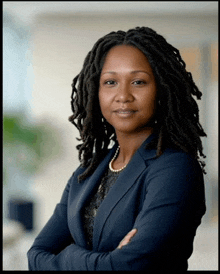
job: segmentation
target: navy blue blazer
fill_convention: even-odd
[[[77,183],[77,177],[86,169],[79,166],[70,179],[63,193],[60,203],[57,204],[53,214],[34,242],[28,253],[29,270],[87,270],[91,271],[100,270],[143,270],[156,272],[175,272],[186,271],[188,266],[187,261],[193,250],[193,241],[197,229],[205,212],[204,182],[201,169],[197,161],[184,152],[168,148],[160,157],[155,158],[156,150],[152,149],[145,149],[146,144],[155,137],[153,133],[139,148],[127,166],[120,174],[116,182],[99,208],[95,219],[93,241],[93,250],[88,249],[83,228],[82,217],[82,211],[83,207],[102,177],[116,150],[116,145],[112,148],[93,174],[81,183]],[[137,228],[137,233],[126,246],[121,249],[116,249],[119,243],[132,228]]]

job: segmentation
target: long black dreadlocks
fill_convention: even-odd
[[[83,143],[77,146],[79,153],[79,159],[81,163],[86,169],[84,173],[79,176],[79,180],[83,180],[88,176],[92,174],[103,157],[106,153],[111,140],[116,141],[116,137],[114,129],[103,117],[100,109],[98,96],[99,88],[99,79],[106,55],[111,48],[117,45],[130,45],[136,47],[144,53],[148,60],[151,66],[156,80],[158,97],[158,104],[155,117],[155,131],[157,131],[159,137],[156,143],[151,143],[157,150],[157,156],[159,157],[167,146],[173,146],[191,154],[199,160],[199,154],[204,158],[202,143],[200,137],[207,136],[199,122],[199,111],[198,106],[192,95],[196,96],[198,100],[203,95],[194,82],[191,73],[187,72],[185,63],[182,59],[178,50],[167,42],[164,37],[158,34],[150,28],[144,27],[136,27],[135,29],[131,29],[126,32],[122,31],[112,32],[99,39],[88,54],[85,59],[83,67],[80,73],[73,79],[72,88],[71,103],[73,115],[68,118],[78,129]],[[199,161],[204,173],[205,162]]]

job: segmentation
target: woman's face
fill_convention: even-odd
[[[122,133],[131,134],[151,131],[153,130],[146,126],[154,115],[156,106],[156,82],[150,65],[145,55],[138,49],[134,47],[126,45],[120,45],[112,48],[107,55],[100,75],[99,96],[99,101],[102,114],[109,124],[110,124],[115,128],[116,134]]]

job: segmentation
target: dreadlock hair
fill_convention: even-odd
[[[82,143],[76,147],[79,151],[79,159],[83,167],[86,167],[85,171],[78,177],[79,181],[84,179],[93,173],[103,157],[107,153],[108,147],[111,141],[117,142],[114,129],[103,117],[100,109],[98,96],[99,90],[99,81],[102,68],[108,51],[115,46],[120,45],[128,45],[136,47],[144,53],[150,64],[154,74],[157,86],[158,100],[155,118],[155,130],[158,134],[159,138],[155,141],[151,143],[148,147],[155,146],[158,158],[162,154],[164,149],[169,146],[173,146],[193,155],[195,158],[199,159],[199,154],[204,158],[202,143],[200,137],[207,136],[199,122],[199,111],[198,106],[192,95],[196,96],[198,100],[203,95],[193,81],[191,73],[187,72],[185,63],[181,57],[178,49],[169,44],[164,37],[158,34],[150,28],[146,27],[137,27],[126,32],[120,30],[116,32],[111,32],[98,40],[86,57],[81,71],[73,80],[72,87],[71,104],[73,115],[69,117],[69,121],[76,126],[79,131]],[[203,161],[199,161],[203,171],[205,173]]]

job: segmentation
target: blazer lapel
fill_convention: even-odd
[[[91,177],[89,177],[84,181],[79,184],[77,182],[77,188],[79,188],[77,192],[78,197],[76,197],[72,201],[71,205],[68,207],[71,208],[72,223],[74,227],[72,231],[73,237],[75,239],[77,239],[77,243],[80,243],[80,246],[82,246],[86,247],[87,245],[84,233],[81,232],[84,230],[83,225],[82,210],[86,202],[93,191],[97,184],[99,184],[100,180],[104,173],[107,167],[109,162],[115,153],[116,147],[115,145],[100,164]]]
[[[107,219],[111,212],[118,202],[132,186],[143,171],[145,170],[146,166],[145,161],[141,155],[139,150],[145,150],[146,144],[152,140],[153,136],[150,136],[142,145],[140,149],[136,152],[124,171],[120,174],[115,185],[110,190],[107,196],[103,201],[100,206],[95,219],[94,225],[93,246],[94,250],[97,250],[100,240],[102,230]],[[154,154],[150,153],[150,157],[155,156],[155,149]]]

